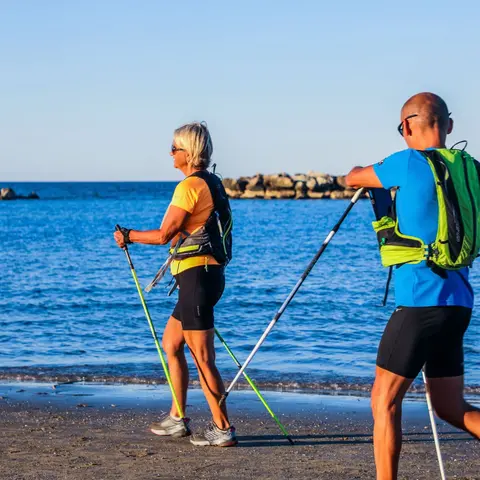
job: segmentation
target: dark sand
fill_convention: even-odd
[[[234,391],[229,399],[230,414],[239,436],[239,447],[226,449],[193,447],[187,439],[162,439],[149,433],[148,425],[167,410],[169,395],[165,387],[64,385],[54,389],[50,385],[0,384],[0,420],[2,427],[0,442],[0,478],[9,480],[92,479],[184,479],[203,478],[226,479],[374,479],[374,467],[370,417],[367,398],[268,392],[265,396],[296,442],[296,446],[290,446],[252,392]],[[440,477],[425,402],[407,402],[404,413],[404,444],[399,479],[436,479]],[[480,479],[480,443],[446,425],[440,424],[442,450],[448,479]],[[208,414],[201,392],[193,390],[189,398],[189,415],[200,429],[207,421]]]

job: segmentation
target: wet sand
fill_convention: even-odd
[[[192,446],[187,439],[163,439],[148,432],[148,425],[159,418],[168,408],[169,396],[166,387],[63,385],[54,389],[49,384],[18,384],[0,385],[0,421],[3,429],[0,438],[0,478],[9,480],[92,479],[185,479],[204,478],[227,479],[374,479],[373,451],[371,434],[372,424],[367,398],[267,392],[265,396],[295,441],[295,446],[290,445],[252,392],[233,391],[229,399],[230,416],[237,429],[239,443],[237,447],[224,449]],[[404,414],[404,442],[399,479],[439,479],[438,467],[425,403],[417,401],[406,402]],[[439,424],[443,457],[448,478],[465,479],[480,479],[480,442],[443,424]],[[208,413],[200,391],[194,390],[190,393],[188,415],[194,420],[193,428],[201,429],[208,420]]]

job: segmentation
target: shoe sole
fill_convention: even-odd
[[[190,430],[184,431],[186,430],[179,431],[172,434],[164,433],[158,433],[161,431],[153,429],[149,430],[154,434],[158,436],[176,438],[181,438],[186,437],[191,435],[191,431]]]
[[[209,446],[222,448],[229,447],[233,447],[237,445],[238,444],[238,440],[234,439],[236,440],[232,440],[219,444],[209,444],[211,443],[198,444],[191,442],[193,446],[207,447]]]

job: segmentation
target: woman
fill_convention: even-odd
[[[221,241],[216,242],[211,227],[217,224],[220,210],[231,212],[219,178],[205,170],[210,164],[213,148],[209,132],[205,123],[191,123],[175,129],[171,152],[175,167],[187,177],[178,184],[159,230],[139,231],[126,229],[113,233],[119,248],[128,243],[135,243],[163,245],[170,242],[173,247],[180,239],[180,246],[171,265],[171,270],[179,287],[178,301],[164,331],[162,345],[167,355],[169,369],[174,389],[183,412],[185,412],[189,374],[184,348],[186,342],[198,370],[201,386],[210,408],[213,419],[212,423],[202,435],[192,435],[191,442],[195,445],[233,446],[237,443],[234,427],[230,424],[225,405],[219,406],[219,400],[224,392],[224,384],[215,364],[214,335],[214,306],[221,297],[225,286],[224,265],[228,262],[231,252],[210,249],[212,244],[225,245],[226,234],[219,225]],[[157,435],[179,437],[191,434],[186,429],[173,400],[170,413],[159,422],[151,425],[151,431]],[[187,427],[190,419],[185,419]],[[227,230],[231,229],[231,220]]]

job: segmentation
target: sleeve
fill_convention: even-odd
[[[192,214],[198,202],[199,198],[198,192],[194,185],[190,183],[188,178],[178,184],[175,190],[172,198],[171,205],[178,207]]]
[[[408,149],[393,154],[373,166],[375,173],[382,184],[383,188],[388,189],[395,187],[405,187],[408,179],[409,163],[412,150]]]

